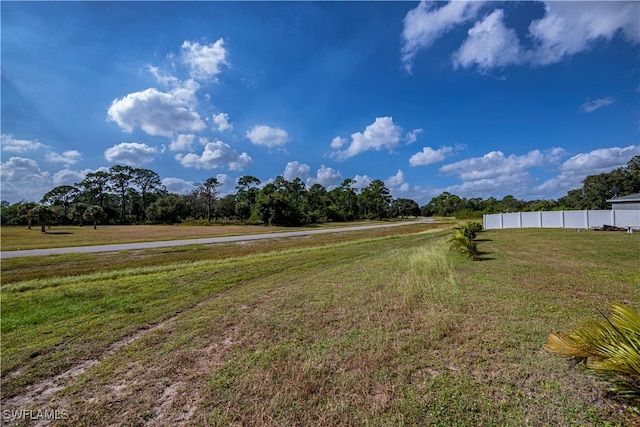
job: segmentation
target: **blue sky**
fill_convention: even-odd
[[[555,199],[580,186],[583,177],[624,166],[640,149],[640,2],[43,2],[1,2],[2,141],[1,198],[8,201],[38,200],[52,187],[80,182],[87,173],[120,164],[155,170],[171,192],[187,193],[194,184],[215,176],[222,182],[221,193],[235,192],[236,178],[253,174],[265,183],[279,175],[332,187],[351,177],[363,188],[373,179],[383,179],[395,197],[412,198],[422,205],[445,190],[463,197],[501,198],[510,194],[522,199]]]

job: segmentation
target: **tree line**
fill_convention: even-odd
[[[421,214],[425,216],[455,216],[461,219],[481,218],[483,214],[536,211],[569,210],[594,210],[609,209],[611,205],[605,201],[618,196],[640,193],[640,156],[635,156],[625,166],[609,172],[587,176],[582,182],[582,187],[568,191],[567,195],[555,200],[536,200],[528,201],[520,200],[511,195],[506,196],[500,200],[490,197],[488,199],[476,198],[467,199],[445,192],[431,199],[429,203],[421,207]]]
[[[320,184],[315,184],[308,188],[301,179],[287,180],[280,176],[265,185],[256,177],[247,175],[238,179],[235,193],[220,197],[219,188],[221,184],[217,178],[211,177],[195,185],[189,194],[174,194],[167,191],[157,173],[151,170],[115,165],[108,170],[89,173],[82,181],[73,185],[62,185],[49,190],[39,202],[2,203],[2,224],[27,224],[30,228],[32,221],[38,223],[44,232],[46,225],[57,224],[107,224],[167,224],[184,223],[209,224],[221,221],[236,221],[246,223],[293,226],[334,221],[350,221],[364,219],[380,219],[420,215],[420,208],[414,200],[401,198],[394,199],[383,181],[377,179],[361,190],[356,189],[354,180],[346,179],[336,188],[328,190]]]
[[[218,190],[221,184],[215,176],[196,184],[191,192],[183,195],[168,192],[161,182],[159,175],[152,170],[119,165],[112,166],[108,171],[90,172],[80,183],[55,187],[46,193],[39,203],[22,201],[14,204],[1,201],[1,219],[3,225],[31,224],[34,220],[44,231],[47,224],[106,224],[168,224],[183,223],[206,224],[223,221],[235,221],[245,223],[295,226],[314,223],[335,222],[415,216],[453,216],[463,219],[481,218],[483,214],[524,211],[587,209],[607,209],[606,199],[640,192],[640,156],[634,156],[626,166],[610,172],[587,176],[584,180],[582,188],[572,190],[557,200],[542,200],[524,201],[508,195],[501,199],[463,198],[445,191],[420,207],[413,199],[393,197],[383,181],[376,179],[362,189],[355,188],[355,180],[346,179],[338,186],[330,190],[317,183],[309,187],[299,178],[288,180],[281,176],[264,185],[254,176],[246,175],[238,179],[235,193],[220,197]]]

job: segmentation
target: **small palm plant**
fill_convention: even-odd
[[[622,397],[634,399],[640,398],[640,314],[621,304],[612,304],[610,319],[603,315],[605,321],[598,322],[592,321],[580,328],[568,333],[550,333],[544,347],[548,351],[557,355],[574,358],[575,364],[582,363],[587,372],[594,374],[606,381],[609,385],[608,390],[618,394]]]
[[[454,228],[454,232],[449,241],[451,243],[451,247],[464,255],[468,256],[473,259],[477,259],[479,254],[476,243],[474,241],[476,234],[475,230],[466,224]]]
[[[477,234],[483,230],[483,225],[478,222],[473,221],[469,221],[465,223],[454,228],[454,230],[459,230],[463,232],[465,236],[472,240],[476,239]]]
[[[466,226],[471,229],[476,233],[482,232],[483,230],[483,225],[479,222],[475,221],[471,221],[467,223]]]

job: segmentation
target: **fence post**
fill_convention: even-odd
[[[587,229],[591,228],[589,226],[589,211],[587,210],[585,210],[585,228]]]
[[[542,228],[543,226],[543,215],[542,211],[539,211],[539,217],[538,215],[539,223],[539,228]]]
[[[614,227],[617,226],[616,221],[615,215],[615,211],[612,207],[611,214],[611,218],[612,224]]]
[[[565,229],[565,212],[563,209],[561,212],[561,228]]]
[[[503,213],[500,213],[500,229],[504,229],[503,220]]]

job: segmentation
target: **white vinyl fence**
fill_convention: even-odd
[[[608,225],[627,228],[631,227],[636,228],[640,227],[640,210],[582,210],[580,211],[548,211],[507,213],[483,215],[483,223],[484,229],[525,228],[567,228],[586,229]]]

